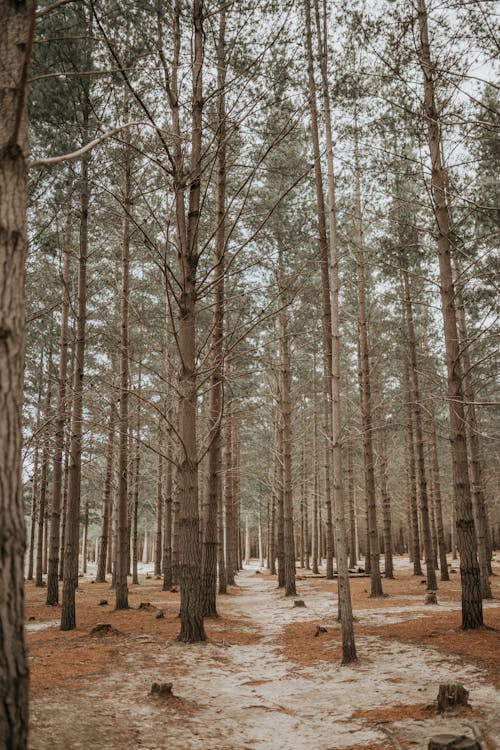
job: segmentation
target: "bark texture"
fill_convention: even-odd
[[[27,745],[28,723],[28,668],[24,637],[24,565],[25,537],[21,462],[23,377],[25,342],[24,291],[24,267],[27,249],[27,184],[28,128],[25,96],[28,66],[33,40],[35,4],[31,2],[5,2],[0,5],[0,219],[0,527],[0,747],[10,750],[24,750]]]

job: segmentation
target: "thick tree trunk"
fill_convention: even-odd
[[[47,581],[47,605],[54,605],[59,603],[59,559],[61,528],[61,509],[63,490],[63,457],[66,417],[66,394],[68,362],[69,306],[70,302],[69,289],[70,254],[70,221],[68,217],[67,232],[63,249],[63,260],[61,277],[62,291],[59,368],[58,373],[58,389],[55,427],[53,465],[51,519],[49,562]]]
[[[462,629],[479,628],[483,623],[480,568],[478,563],[471,494],[468,471],[466,429],[458,331],[455,307],[455,294],[451,264],[451,246],[449,234],[449,212],[445,189],[445,178],[441,157],[440,118],[435,99],[434,66],[432,62],[429,43],[427,10],[425,0],[418,0],[418,20],[420,35],[419,61],[422,69],[424,85],[424,112],[427,120],[429,153],[432,165],[431,187],[438,238],[437,245],[440,273],[441,295],[446,355],[453,475],[462,589]]]
[[[25,336],[24,289],[24,267],[27,249],[27,185],[28,133],[27,110],[25,102],[27,74],[34,34],[35,2],[3,2],[0,6],[0,134],[0,429],[0,737],[0,747],[16,750],[24,750],[27,745],[28,723],[28,668],[24,637],[24,563],[25,541],[22,476],[22,407]]]

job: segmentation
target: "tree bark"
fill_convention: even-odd
[[[428,128],[427,132],[429,152],[432,165],[431,187],[438,238],[437,242],[440,276],[442,309],[446,355],[451,442],[457,531],[462,589],[462,629],[472,629],[482,626],[483,622],[480,569],[477,558],[477,552],[467,458],[466,423],[463,399],[462,375],[460,365],[459,339],[455,307],[455,292],[451,264],[451,246],[449,234],[449,212],[445,189],[445,177],[441,157],[440,116],[436,107],[434,73],[429,43],[427,10],[425,0],[418,0],[418,20],[420,35],[419,60],[423,74],[424,96],[424,110]]]
[[[110,397],[110,412],[109,416],[106,449],[106,462],[103,489],[102,516],[101,530],[98,549],[98,555],[96,577],[96,583],[106,582],[106,565],[108,553],[110,519],[111,514],[112,489],[114,454],[115,428],[117,419],[114,389],[112,387]]]
[[[488,528],[483,485],[483,473],[481,455],[480,434],[475,405],[475,395],[471,372],[471,365],[465,307],[462,289],[459,283],[460,272],[456,258],[454,265],[456,281],[455,287],[457,294],[456,298],[457,302],[456,314],[461,348],[461,360],[465,403],[466,428],[470,457],[470,471],[472,499],[481,582],[482,597],[486,599],[492,599],[492,594],[489,576]]]
[[[37,587],[43,587],[43,559],[44,537],[44,530],[46,526],[47,506],[48,471],[50,452],[51,401],[52,395],[52,349],[50,349],[47,362],[47,377],[46,394],[44,406],[44,416],[45,428],[43,432],[43,441],[38,504],[38,520],[35,583]]]
[[[305,0],[306,46],[309,93],[309,104],[311,120],[311,133],[313,149],[317,215],[318,221],[319,255],[321,274],[323,347],[323,371],[324,427],[325,441],[324,445],[325,471],[326,551],[326,579],[333,579],[333,557],[334,549],[332,515],[332,489],[331,484],[332,440],[332,319],[329,266],[329,251],[327,238],[326,219],[321,162],[318,121],[317,95],[314,74],[314,60],[312,38],[310,0]]]
[[[429,500],[427,490],[427,484],[425,468],[425,456],[422,419],[422,414],[420,390],[413,313],[408,271],[404,266],[402,271],[405,301],[406,321],[408,336],[408,346],[410,365],[410,380],[412,384],[412,404],[414,419],[418,475],[419,482],[420,512],[425,555],[427,590],[432,591],[437,591],[437,580],[435,572],[429,509]]]
[[[69,312],[70,297],[69,292],[70,248],[70,238],[71,224],[68,212],[67,229],[63,250],[61,279],[62,291],[60,341],[60,351],[58,375],[58,386],[55,431],[55,440],[53,460],[52,493],[50,543],[46,605],[54,605],[59,603],[59,559],[61,528],[61,509],[63,490],[63,456],[66,420],[66,393],[68,364]]]
[[[83,387],[85,356],[87,290],[88,217],[89,199],[89,186],[88,171],[89,157],[88,153],[82,157],[80,179],[80,226],[78,282],[78,304],[76,330],[75,359],[73,371],[73,394],[67,505],[66,519],[61,630],[65,631],[76,628],[75,595],[78,582],[79,529],[83,419]],[[88,120],[88,108],[83,120]]]
[[[24,267],[27,250],[27,193],[28,121],[26,102],[27,73],[34,35],[35,2],[3,2],[0,8],[0,61],[0,255],[0,429],[0,675],[0,747],[23,750],[27,747],[28,724],[28,667],[24,636],[24,566],[25,538],[22,475],[22,408],[25,341],[24,286]]]
[[[357,115],[355,115],[355,180],[357,267],[359,317],[359,345],[361,396],[361,421],[364,451],[365,489],[367,499],[370,555],[371,597],[379,597],[383,595],[382,582],[380,571],[380,558],[377,520],[372,429],[371,382],[369,358],[365,265],[364,258],[359,156],[357,125]]]

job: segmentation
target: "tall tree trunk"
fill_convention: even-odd
[[[338,591],[338,603],[342,634],[342,663],[347,664],[357,659],[354,637],[352,609],[348,569],[347,536],[345,516],[342,459],[342,436],[340,374],[341,365],[339,304],[340,286],[335,189],[334,159],[328,75],[328,66],[327,11],[325,2],[323,8],[323,31],[321,25],[318,2],[315,0],[316,18],[322,75],[328,174],[328,207],[330,239],[331,285],[331,297],[329,306],[331,310],[331,384],[330,388],[331,404],[331,421],[334,518],[335,516],[335,549],[337,561]],[[329,520],[329,512],[327,507],[327,569],[328,567],[328,537],[331,532],[328,528]]]
[[[36,516],[37,512],[37,508],[39,481],[39,452],[40,444],[39,437],[41,418],[42,394],[43,356],[43,352],[38,370],[40,375],[39,380],[35,423],[34,438],[34,449],[33,470],[32,487],[31,510],[30,538],[27,580],[33,580],[34,566],[35,538],[35,531],[37,520]]]
[[[25,97],[29,62],[33,41],[36,3],[32,2],[3,2],[0,8],[0,113],[0,404],[0,635],[0,747],[23,750],[27,747],[28,724],[28,670],[24,636],[24,566],[25,538],[22,475],[22,407],[25,340],[24,285],[24,267],[27,249],[27,193],[28,121]]]
[[[186,182],[178,100],[178,77],[180,42],[180,1],[176,0],[174,10],[174,62],[170,95],[174,131],[176,136],[173,154],[179,270],[181,289],[179,295],[179,313],[177,339],[179,358],[178,385],[178,418],[180,454],[177,476],[179,499],[179,553],[180,615],[181,627],[178,639],[184,643],[205,640],[201,578],[200,528],[198,498],[198,460],[196,439],[197,423],[196,319],[196,274],[198,262],[198,229],[200,206],[200,188],[202,168],[203,50],[203,0],[192,0],[192,20],[193,34],[192,53],[191,152],[189,178]],[[189,188],[188,212],[185,203],[186,188]]]
[[[317,424],[318,420],[317,415],[317,397],[316,374],[316,359],[314,355],[313,360],[313,380],[312,384],[313,398],[313,510],[311,528],[312,526],[311,551],[311,564],[313,574],[319,574],[318,561],[319,544],[318,529],[318,511],[319,489],[319,466],[318,453]]]
[[[88,170],[89,156],[88,153],[81,158],[80,189],[80,226],[78,282],[78,303],[76,329],[75,356],[72,391],[73,395],[71,429],[67,508],[66,517],[63,590],[61,620],[61,630],[66,631],[76,628],[75,595],[78,584],[79,529],[81,476],[81,466],[83,419],[83,386],[86,330],[88,230],[89,188]],[[86,113],[84,120],[87,125],[88,116]]]
[[[167,428],[167,434],[165,480],[165,498],[164,517],[163,540],[163,590],[167,591],[171,589],[173,584],[172,557],[172,535],[173,477],[172,449],[173,433],[170,420],[172,419],[172,415],[167,413],[169,422]]]
[[[222,447],[221,430],[223,406],[223,365],[224,309],[224,285],[226,234],[225,208],[226,190],[226,118],[225,95],[226,76],[225,45],[226,9],[223,3],[219,10],[219,24],[217,44],[217,126],[216,137],[217,145],[215,199],[214,304],[212,328],[212,371],[210,380],[209,411],[209,437],[210,443],[208,455],[208,501],[205,511],[203,535],[202,565],[204,608],[205,616],[216,616],[217,561],[220,537],[218,533],[217,521],[222,495]],[[220,564],[219,572],[223,569]]]
[[[361,396],[361,420],[364,450],[365,490],[367,500],[370,552],[371,597],[379,597],[383,595],[380,562],[375,486],[372,425],[371,382],[369,357],[365,267],[363,241],[363,230],[361,206],[361,194],[358,137],[357,126],[357,115],[355,115],[355,197],[357,261],[358,300],[359,308],[359,344],[360,366]]]
[[[312,40],[310,0],[305,0],[306,42],[310,114],[311,118],[311,133],[313,149],[319,243],[319,255],[321,275],[323,343],[324,403],[324,424],[323,428],[325,436],[324,448],[325,454],[326,557],[326,578],[333,579],[333,533],[331,500],[332,496],[331,479],[332,445],[332,318],[330,290],[328,247],[326,224],[326,217],[321,166],[321,155],[319,139],[317,96],[314,74],[314,60]]]
[[[404,266],[402,271],[403,279],[405,300],[406,322],[408,334],[408,345],[410,365],[410,378],[412,385],[412,402],[414,418],[419,486],[420,510],[425,556],[427,584],[427,590],[437,591],[437,580],[435,572],[433,548],[432,544],[427,484],[425,468],[425,457],[419,376],[413,315],[413,311],[408,272]]]
[[[381,394],[379,368],[376,364],[373,368],[373,375],[374,413],[376,421],[376,430],[378,465],[378,474],[382,508],[383,524],[384,558],[385,563],[384,578],[394,579],[391,504],[388,485],[388,463],[386,433],[386,421],[382,393]]]
[[[154,546],[154,575],[158,577],[161,576],[162,568],[162,534],[164,502],[164,482],[165,460],[163,454],[165,447],[165,437],[162,422],[164,417],[160,414],[158,429],[158,445],[159,451],[157,457],[156,503],[155,545]]]
[[[403,353],[403,387],[406,409],[406,447],[409,497],[408,496],[411,526],[411,558],[413,562],[413,575],[418,576],[423,576],[420,559],[420,537],[418,519],[418,512],[416,488],[416,471],[415,462],[413,412],[411,400],[411,386],[408,359],[406,349]]]
[[[236,558],[236,541],[234,533],[234,515],[235,511],[234,490],[233,442],[233,425],[232,404],[228,402],[225,414],[225,425],[224,429],[225,445],[225,482],[224,486],[225,506],[226,544],[226,579],[228,585],[235,585]]]
[[[285,282],[283,264],[283,246],[278,238],[278,285],[280,297],[279,325],[280,333],[280,341],[279,345],[280,353],[280,410],[282,459],[283,537],[285,596],[296,596],[294,531],[293,520],[292,476],[292,422],[290,345],[286,310],[287,300],[285,290]]]
[[[455,307],[455,292],[451,264],[450,221],[445,186],[445,177],[441,157],[440,116],[436,106],[434,72],[429,43],[427,10],[425,0],[418,0],[418,20],[420,35],[419,61],[422,69],[424,90],[424,108],[428,129],[428,146],[432,166],[431,187],[438,238],[437,245],[440,274],[440,284],[446,355],[450,425],[457,532],[460,557],[460,570],[462,586],[462,629],[479,628],[483,623],[480,568],[478,562],[471,493],[468,472],[466,430],[458,331]]]
[[[492,599],[492,593],[489,578],[489,553],[487,519],[484,494],[483,474],[481,456],[480,434],[475,405],[475,394],[472,379],[467,326],[462,288],[459,282],[460,272],[456,258],[454,258],[455,284],[457,305],[456,310],[458,329],[460,339],[463,382],[467,434],[470,456],[470,471],[473,508],[481,582],[482,597],[486,599]]]
[[[36,565],[35,582],[37,587],[41,587],[44,585],[43,578],[43,562],[44,530],[46,526],[47,504],[48,474],[50,451],[51,404],[52,390],[52,349],[48,353],[47,370],[47,377],[46,394],[44,406],[44,415],[45,427],[43,433],[43,443],[40,478],[40,490],[38,502],[38,520]]]
[[[69,312],[70,297],[69,290],[70,250],[70,239],[71,225],[68,211],[66,235],[63,248],[62,269],[61,277],[62,289],[60,340],[60,350],[58,376],[58,386],[55,429],[55,441],[53,459],[52,494],[49,561],[47,581],[47,592],[46,605],[54,605],[59,603],[59,558],[61,527],[61,505],[63,490],[63,455],[66,419],[66,394],[68,362]]]
[[[112,387],[110,397],[110,412],[109,416],[106,449],[106,462],[103,489],[102,516],[101,530],[98,549],[97,570],[95,579],[98,584],[106,581],[106,563],[108,554],[109,534],[109,530],[111,513],[112,491],[114,456],[115,428],[117,419],[114,388]]]
[[[116,517],[116,547],[115,610],[128,609],[128,593],[127,576],[129,568],[129,525],[128,521],[129,447],[129,310],[130,283],[129,278],[130,255],[131,161],[128,145],[128,137],[125,141],[124,205],[122,248],[122,278],[120,328],[120,392],[118,446],[118,483]]]

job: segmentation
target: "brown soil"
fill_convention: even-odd
[[[107,584],[80,583],[76,598],[76,614],[77,628],[71,631],[61,632],[57,626],[27,633],[30,668],[30,687],[32,698],[57,686],[77,687],[81,678],[106,672],[111,664],[116,665],[134,649],[146,665],[151,643],[164,643],[175,639],[179,631],[179,594],[161,591],[161,582],[151,578],[139,586],[131,587],[129,591],[130,609],[117,611],[113,609],[114,593]],[[260,639],[259,629],[253,625],[227,616],[204,620],[208,642],[225,645],[254,643]],[[60,619],[60,606],[45,606],[46,590],[26,582],[26,619],[37,623],[50,622]],[[99,623],[109,623],[115,632],[91,635],[90,630]],[[163,618],[157,620],[155,614],[161,608],[165,614]],[[99,600],[108,600],[108,605],[99,606]],[[151,607],[138,607],[149,602]],[[236,595],[236,586],[232,594]]]

